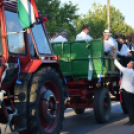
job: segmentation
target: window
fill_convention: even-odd
[[[32,31],[34,38],[35,39],[38,51],[40,54],[51,54],[51,52],[49,44],[44,31],[42,24],[38,24],[38,26],[36,23],[32,29]]]
[[[8,46],[9,52],[13,53],[17,53],[24,54],[25,52],[25,46],[24,37],[24,33],[15,33],[18,32],[23,31],[23,29],[19,21],[18,14],[14,12],[6,11],[5,10],[6,24],[7,32],[7,36]]]
[[[1,31],[1,27],[0,29],[0,56],[2,56],[2,42]]]

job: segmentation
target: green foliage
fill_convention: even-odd
[[[67,3],[61,4],[60,0],[36,0],[37,8],[44,14],[42,15],[49,14],[50,14],[51,19],[47,22],[46,23],[47,27],[47,31],[49,31],[51,33],[55,32],[59,32],[61,29],[65,29],[68,33],[68,35],[70,39],[74,39],[74,36],[71,36],[75,34],[75,28],[72,22],[73,20],[78,18],[78,15],[76,15],[77,9],[78,11],[77,5],[73,5],[71,1],[70,1]]]
[[[107,29],[107,7],[106,5],[102,6],[103,5],[98,5],[94,4],[92,10],[89,10],[89,11],[87,15],[81,15],[79,19],[75,22],[76,27],[76,31],[79,32],[81,31],[81,28],[83,24],[89,24],[91,28],[91,30],[90,35],[94,38],[98,38],[102,37],[102,31],[103,33],[104,29]],[[119,32],[123,33],[125,35],[131,33],[133,31],[132,27],[126,24],[125,22],[125,18],[119,10],[112,6],[110,8],[110,17],[111,25],[111,29],[113,33],[114,36],[114,33]]]
[[[130,33],[126,35],[130,37],[132,38],[132,44],[134,44],[134,30]]]
[[[89,24],[91,28],[90,35],[94,38],[98,38],[102,37],[102,31],[103,33],[104,29],[107,29],[107,7],[106,5],[102,6],[103,5],[98,5],[95,3],[93,4],[93,8],[89,10],[87,14],[86,15],[82,14],[80,15],[76,15],[76,14],[78,10],[77,5],[73,5],[71,1],[70,1],[67,3],[61,3],[61,0],[36,0],[37,6],[37,8],[43,13],[43,17],[46,14],[50,14],[51,19],[49,20],[51,21],[46,22],[47,27],[47,31],[51,33],[60,31],[60,29],[64,29],[67,30],[68,34],[68,37],[72,40],[74,40],[76,36],[80,31],[81,33],[81,29],[84,23],[85,24]],[[129,33],[134,32],[133,28],[125,23],[125,18],[119,10],[112,6],[111,5],[110,10],[111,29],[114,37],[114,33],[119,32],[123,33],[124,35],[128,35]]]

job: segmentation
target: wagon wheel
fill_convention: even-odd
[[[74,111],[76,115],[83,114],[85,109],[83,108],[74,108],[73,111]]]
[[[57,73],[54,69],[48,68],[50,69],[44,68],[34,74],[32,78],[29,90],[29,100],[27,103],[27,110],[28,124],[27,128],[29,128],[24,132],[18,132],[21,134],[58,134],[62,128],[63,123],[64,107],[64,89],[62,84],[62,80],[59,77]]]
[[[95,93],[94,99],[94,103],[93,105],[94,109],[94,113],[96,121],[99,123],[104,123],[109,121],[111,112],[111,102],[109,94],[107,88],[103,87],[102,87],[98,89],[97,89]]]
[[[73,108],[73,112],[74,111],[76,115],[83,114],[85,109],[86,108]],[[81,99],[80,98],[76,98],[76,102],[78,103],[82,103]]]

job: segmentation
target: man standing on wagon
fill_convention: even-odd
[[[134,62],[132,61],[130,61],[127,65],[127,67],[123,67],[118,61],[116,58],[114,61],[115,66],[123,73],[123,75],[121,81],[120,89],[122,93],[123,100],[128,112],[129,116],[129,121],[123,125],[134,125],[134,104],[133,100],[134,92]]]
[[[118,45],[116,41],[111,37],[112,35],[112,34],[111,30],[106,30],[108,29],[104,30],[103,35],[104,51],[105,55],[108,56],[113,56],[113,50],[118,50],[117,47]]]
[[[89,34],[90,30],[90,26],[88,24],[84,24],[86,25],[83,25],[82,30],[83,31],[76,36],[76,41],[81,40],[89,40],[89,42],[92,38]]]

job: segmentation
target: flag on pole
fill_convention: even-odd
[[[18,0],[17,2],[18,10],[18,14],[20,22],[24,30],[24,28],[26,28],[30,27],[32,24],[36,23],[36,18],[39,18],[38,11],[34,0]]]

